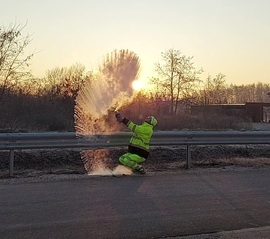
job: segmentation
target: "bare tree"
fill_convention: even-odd
[[[155,79],[155,84],[159,84],[160,88],[167,94],[170,102],[170,114],[176,114],[178,107],[179,101],[188,99],[191,95],[194,87],[197,82],[199,82],[198,74],[202,73],[202,69],[196,70],[194,66],[192,61],[193,57],[188,57],[180,53],[180,51],[173,49],[171,49],[161,54],[162,54],[162,58],[163,62],[156,64],[156,70],[160,77]]]
[[[75,64],[69,67],[57,67],[51,70],[47,71],[46,76],[47,89],[48,93],[52,96],[58,96],[71,98],[74,100],[76,97],[78,92],[84,83],[86,79],[85,66],[82,65],[78,63]]]
[[[219,73],[213,78],[210,77],[212,76],[208,76],[204,85],[203,96],[204,100],[204,104],[222,104],[228,103],[227,101],[228,97],[226,95],[226,90],[227,88],[225,82],[225,75],[221,73]]]
[[[270,89],[270,85],[268,84],[264,84],[260,82],[256,83],[258,84],[252,83],[254,84],[242,85],[239,86],[235,85],[231,85],[230,88],[233,93],[234,99],[234,103],[256,102],[268,102],[269,99],[267,98],[269,97],[268,93]]]
[[[8,28],[0,27],[0,102],[6,92],[6,91],[10,89],[17,84],[18,81],[23,79],[26,76],[30,74],[30,72],[27,68],[29,67],[29,62],[35,53],[25,56],[24,52],[26,47],[28,46],[31,41],[29,35],[23,36],[22,32],[26,25],[16,24],[18,25],[9,26]]]

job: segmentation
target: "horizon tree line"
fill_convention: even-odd
[[[29,122],[38,123],[51,121],[52,127],[59,127],[62,121],[69,119],[67,124],[72,127],[74,103],[78,92],[86,82],[95,78],[95,72],[87,70],[82,64],[78,63],[74,64],[69,67],[56,67],[47,71],[44,78],[37,78],[31,74],[30,63],[35,54],[35,52],[25,56],[25,49],[30,44],[31,40],[29,35],[24,36],[22,33],[26,26],[16,25],[12,25],[8,28],[0,27],[0,109],[1,111],[0,122],[3,126],[8,125],[16,125],[24,119],[30,112],[36,120],[29,119]],[[181,107],[194,104],[198,105],[213,104],[233,104],[249,102],[269,102],[270,85],[261,82],[244,85],[226,84],[226,74],[220,73],[213,77],[209,75],[204,81],[199,77],[204,69],[195,69],[194,64],[193,57],[183,55],[179,50],[171,49],[161,53],[161,58],[159,62],[155,63],[155,72],[157,76],[150,79],[150,82],[153,86],[153,90],[140,92],[134,99],[137,103],[142,105],[145,102],[168,102],[168,115],[177,115]],[[119,60],[123,61],[126,57],[122,56]],[[56,114],[62,116],[55,117]]]

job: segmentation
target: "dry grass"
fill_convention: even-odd
[[[87,173],[81,160],[79,150],[31,150],[27,151],[18,151],[15,155],[15,173],[16,177],[35,177],[47,174],[62,174],[85,174]],[[245,167],[256,168],[270,167],[269,146],[253,147],[248,148],[239,146],[229,147],[222,146],[216,147],[201,147],[194,147],[192,153],[192,167],[204,169],[225,168],[232,166],[241,168]],[[152,149],[150,156],[143,165],[148,171],[157,172],[165,172],[183,170],[187,168],[186,155],[186,147],[157,147]],[[7,151],[4,155],[3,151],[0,155],[2,159],[0,163],[0,178],[8,177],[8,165],[9,161]],[[114,168],[118,163],[119,156],[125,153],[126,149],[111,149],[110,153],[111,159],[109,167]]]

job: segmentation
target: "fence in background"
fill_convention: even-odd
[[[132,133],[126,132],[107,134],[83,135],[77,135],[73,132],[68,133],[0,133],[0,150],[9,150],[9,173],[12,177],[14,173],[14,150],[39,149],[74,148],[88,149],[92,149],[116,147],[126,146]],[[186,145],[187,151],[186,157],[188,170],[191,166],[191,152],[190,147],[193,145],[210,145],[225,144],[229,145],[242,144],[270,144],[270,131],[155,131],[151,143],[152,146],[165,146]]]

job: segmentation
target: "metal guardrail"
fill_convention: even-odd
[[[131,133],[127,132],[108,134],[82,135],[77,135],[73,132],[68,133],[0,133],[0,150],[9,150],[10,168],[9,166],[10,176],[13,176],[14,170],[14,150],[37,149],[69,148],[80,148],[85,149],[116,147],[125,146],[128,144]],[[270,131],[155,131],[151,143],[152,146],[187,145],[187,168],[191,168],[191,153],[190,146],[195,145],[240,144],[270,144]]]

